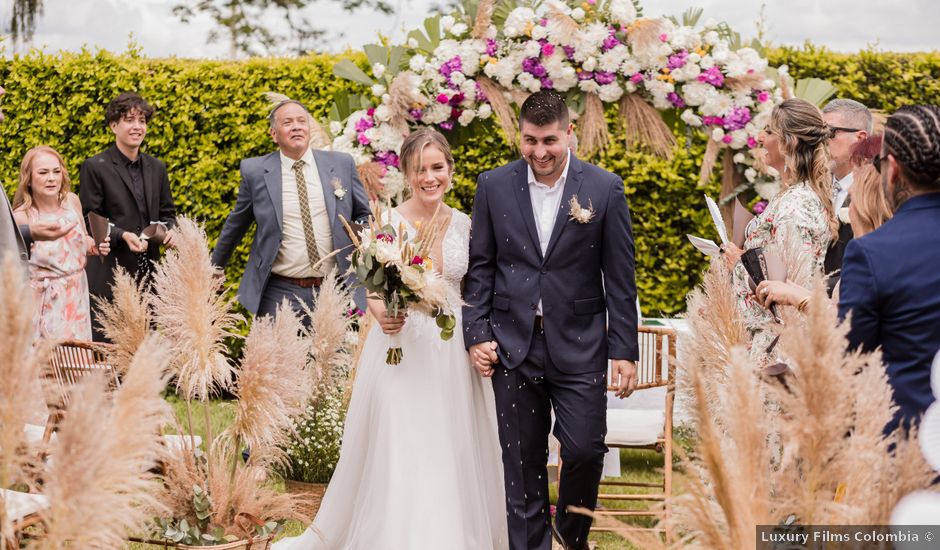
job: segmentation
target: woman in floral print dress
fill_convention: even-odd
[[[773,250],[780,256],[799,254],[814,272],[822,272],[825,253],[838,226],[834,211],[828,144],[831,134],[818,108],[802,99],[789,99],[774,108],[769,123],[759,138],[767,153],[766,162],[781,174],[781,191],[769,203],[764,211],[748,225],[744,250],[760,247]],[[763,367],[773,361],[774,354],[766,351],[778,333],[770,310],[761,306],[749,286],[747,272],[739,260],[743,251],[731,244],[724,247],[724,256],[733,270],[733,286],[745,324],[752,337],[750,345],[751,356]],[[782,257],[789,266],[800,264],[799,259]]]
[[[18,190],[14,198],[14,216],[18,224],[52,222],[71,229],[63,236],[52,241],[34,241],[30,251],[29,270],[30,284],[35,294],[36,308],[36,338],[91,340],[88,285],[85,270],[87,255],[99,253],[93,239],[87,234],[78,197],[70,191],[70,181],[61,157],[53,148],[42,146],[29,150],[22,161]],[[110,246],[106,241],[100,247],[100,254],[107,254]]]

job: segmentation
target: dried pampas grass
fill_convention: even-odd
[[[30,473],[36,468],[39,449],[28,449],[24,426],[45,416],[45,399],[41,381],[42,368],[48,348],[43,346],[39,349],[33,349],[35,305],[24,267],[15,253],[0,254],[0,352],[0,488],[8,488],[15,483],[28,481]],[[12,526],[6,515],[4,507],[0,507],[0,547],[11,538]]]
[[[306,331],[306,339],[308,343],[312,362],[310,371],[311,383],[314,387],[322,382],[333,384],[337,383],[339,378],[347,376],[351,358],[347,343],[347,334],[352,329],[353,318],[346,313],[351,297],[338,278],[337,271],[333,269],[321,284],[314,310],[306,312],[310,319],[310,324]]]
[[[121,267],[116,266],[112,288],[113,299],[109,300],[98,297],[94,297],[98,314],[98,319],[106,336],[115,346],[108,357],[117,372],[124,374],[129,367],[137,350],[152,330],[152,317],[148,303],[148,299],[144,281],[136,282],[132,276]]]
[[[246,446],[252,451],[268,448],[279,451],[286,445],[292,420],[303,412],[311,391],[310,380],[305,371],[308,355],[302,332],[302,324],[285,297],[274,317],[264,316],[255,318],[245,342],[244,353],[234,390],[236,398],[234,422],[218,441],[234,446],[235,451]],[[284,460],[283,454],[279,454],[275,459]]]
[[[619,108],[619,119],[622,125],[628,149],[643,148],[656,155],[665,158],[671,158],[676,144],[676,139],[670,128],[666,125],[658,111],[636,93],[627,93],[621,98]]]
[[[253,450],[252,465],[242,462],[240,452],[232,448],[218,448],[208,455],[209,464],[208,473],[192,456],[185,453],[173,453],[164,462],[163,489],[158,498],[176,520],[185,519],[192,524],[197,524],[196,512],[193,506],[193,487],[198,486],[208,491],[212,501],[210,521],[223,527],[226,533],[240,537],[246,536],[236,525],[235,516],[239,513],[248,513],[264,521],[291,519],[305,523],[312,519],[302,513],[307,497],[278,492],[268,484],[267,468],[272,462],[265,460],[264,449]]]
[[[607,124],[604,114],[604,105],[596,93],[587,93],[584,113],[578,121],[578,157],[587,158],[606,147],[609,140]]]
[[[168,355],[158,337],[154,336],[144,342],[111,402],[107,381],[100,375],[87,376],[76,388],[67,414],[58,432],[52,453],[54,458],[45,477],[44,493],[50,498],[50,508],[44,515],[46,534],[30,548],[120,548],[131,534],[143,531],[151,513],[161,508],[153,495],[153,483],[148,472],[155,466],[162,447],[158,432],[170,415],[169,407],[161,395],[167,380],[165,368],[168,362]]]
[[[381,164],[371,161],[357,165],[357,170],[360,181],[362,182],[370,201],[374,201],[381,197],[385,197],[385,191],[381,179],[384,172],[384,168]]]
[[[713,139],[709,138],[707,142],[705,152],[704,152],[699,181],[700,185],[706,185],[710,179],[719,155],[721,147],[721,144]]]
[[[578,23],[571,17],[554,4],[550,4],[548,15],[548,29],[549,35],[555,37],[557,43],[566,44],[572,44],[578,39],[580,30]]]
[[[222,293],[223,279],[217,276],[217,272],[210,260],[208,243],[204,230],[194,221],[185,217],[178,217],[176,229],[175,248],[171,249],[156,267],[153,277],[154,293],[152,297],[153,313],[161,333],[168,338],[172,351],[172,366],[178,378],[177,389],[185,400],[206,400],[220,389],[230,387],[233,368],[226,354],[224,338],[235,335],[234,329],[242,317],[232,312],[233,300]]]
[[[656,51],[662,44],[660,37],[665,31],[664,22],[658,19],[639,19],[629,26],[627,33],[627,42],[635,56],[640,57],[647,57],[655,56]]]
[[[518,147],[518,143],[519,129],[516,115],[510,103],[506,98],[505,93],[505,89],[491,79],[485,76],[481,76],[477,78],[477,82],[480,86],[493,110],[493,113],[505,136],[507,143],[514,149]]]
[[[474,19],[474,24],[471,33],[472,38],[480,39],[485,38],[487,32],[492,22],[492,17],[496,4],[495,0],[479,0],[476,13]]]
[[[388,89],[389,99],[386,105],[389,110],[389,124],[403,135],[409,134],[409,122],[414,121],[414,117],[410,114],[410,110],[423,108],[430,101],[420,92],[420,78],[411,71],[403,71],[395,76]]]

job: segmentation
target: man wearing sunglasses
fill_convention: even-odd
[[[849,205],[848,191],[853,182],[851,159],[852,148],[858,142],[868,137],[872,131],[872,116],[870,111],[865,105],[850,99],[834,99],[823,107],[823,116],[831,131],[829,147],[833,177],[833,191],[834,211],[837,215],[840,209]],[[831,274],[827,282],[830,296],[838,280],[846,245],[852,238],[852,230],[849,223],[844,223],[840,221],[838,239],[832,240],[824,261],[825,273]]]

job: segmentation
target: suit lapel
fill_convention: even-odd
[[[572,154],[570,158],[571,165],[568,170],[568,174],[564,189],[559,211],[556,217],[550,240],[546,249],[545,259],[549,258],[562,233],[567,226],[567,222],[570,214],[570,202],[572,197],[576,196],[580,189],[582,184],[582,169],[581,162]]]
[[[133,191],[129,172],[120,153],[117,149],[116,145],[112,145],[110,152],[113,167],[116,173],[117,173],[127,189],[130,199],[130,203],[133,204],[134,208],[139,211],[139,207]],[[142,218],[146,213],[139,213]]]
[[[333,192],[334,167],[329,157],[325,152],[317,150],[312,150],[322,188],[326,207],[331,227],[336,214],[336,198]]]
[[[516,169],[513,174],[513,180],[512,184],[522,217],[539,259],[543,259],[538,233],[535,224],[534,214],[529,189],[527,165],[524,161],[520,161]]]
[[[274,208],[279,228],[283,229],[283,196],[281,166],[281,156],[278,150],[268,156],[263,162],[264,174],[264,181]]]

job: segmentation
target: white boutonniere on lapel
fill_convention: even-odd
[[[348,191],[344,188],[340,179],[336,177],[334,177],[331,182],[334,190],[333,193],[337,200],[343,200],[343,199]]]
[[[595,214],[592,203],[590,199],[587,207],[585,208],[580,204],[576,195],[571,197],[569,202],[570,212],[569,218],[577,223],[584,224],[590,222],[593,218]]]

